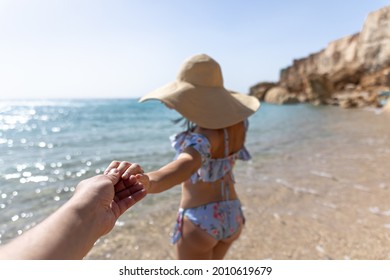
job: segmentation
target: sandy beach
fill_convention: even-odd
[[[350,139],[358,129],[353,128],[339,133],[346,133],[344,141],[329,143],[332,139],[325,138],[314,141],[310,140],[301,148],[291,149],[287,148],[277,157],[266,160],[267,165],[260,159],[247,164],[239,164],[236,174],[237,185],[247,221],[241,236],[228,253],[225,259],[307,259],[390,259],[390,171],[390,154],[389,137],[370,135],[356,140],[354,145],[348,145]],[[174,248],[169,242],[169,236],[172,230],[180,194],[172,192],[168,200],[159,202],[163,206],[160,212],[149,213],[146,205],[140,205],[130,211],[124,223],[117,226],[111,234],[101,239],[86,258],[89,259],[174,259]],[[160,199],[157,194],[146,199]],[[331,128],[337,132],[337,123]]]

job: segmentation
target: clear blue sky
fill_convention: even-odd
[[[360,31],[368,13],[390,4],[390,0],[272,0],[163,0],[89,0],[0,0],[0,98],[70,98],[139,97],[156,88],[174,80],[181,64],[190,55],[206,52],[221,64],[226,88],[247,93],[250,87],[260,81],[274,81],[278,79],[280,69],[290,65],[293,59],[304,57],[325,47],[331,41]]]

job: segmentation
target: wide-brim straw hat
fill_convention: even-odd
[[[191,57],[183,64],[175,81],[155,90],[141,98],[138,102],[143,102],[149,100],[159,100],[164,103],[169,107],[174,109],[187,119],[201,127],[211,129],[218,129],[231,126],[244,120],[257,111],[260,106],[259,100],[255,97],[235,92],[230,91],[224,88],[221,67],[214,59],[204,54],[200,54]]]

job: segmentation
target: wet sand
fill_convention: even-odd
[[[277,260],[298,259],[314,260],[319,259],[367,259],[371,260],[390,259],[390,129],[387,122],[376,128],[368,122],[366,127],[339,125],[335,122],[325,128],[331,132],[315,139],[303,136],[292,147],[287,144],[275,153],[270,154],[265,150],[254,151],[254,160],[250,163],[239,163],[236,170],[237,189],[243,205],[247,222],[242,234],[227,254],[226,259],[273,259]],[[176,191],[170,191],[167,196],[151,195],[129,212],[108,236],[101,239],[86,258],[91,259],[174,259],[174,248],[169,241],[175,219],[180,194]],[[158,204],[158,211],[148,206],[152,204]]]

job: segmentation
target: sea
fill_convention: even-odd
[[[169,136],[182,130],[181,126],[172,122],[181,116],[156,101],[141,103],[136,99],[75,99],[73,100],[0,100],[0,245],[5,243],[28,230],[48,216],[71,197],[78,182],[86,178],[102,173],[112,160],[123,160],[139,163],[146,172],[160,167],[174,158],[174,152],[170,145]],[[377,166],[366,167],[363,163],[384,155],[387,160],[390,154],[390,120],[376,109],[344,109],[337,107],[302,104],[281,106],[262,103],[260,110],[249,119],[249,128],[246,145],[252,156],[252,161],[248,164],[238,164],[238,174],[255,184],[257,180],[265,180],[270,176],[276,176],[272,179],[282,185],[296,187],[298,191],[303,190],[297,177],[297,172],[308,173],[314,176],[325,177],[332,176],[332,170],[342,170],[358,174],[370,168],[388,175],[390,166],[389,162],[379,161]],[[376,173],[366,180],[368,184],[390,188],[389,182],[381,179]],[[305,161],[305,157],[314,157],[321,154],[331,153],[332,157],[323,157],[319,166],[314,166],[310,160]],[[157,211],[160,206],[157,199],[148,206]],[[267,171],[267,166],[276,166],[272,171],[276,174],[258,174]],[[302,158],[295,163],[288,160],[291,155]],[[347,158],[352,161],[346,167],[343,161]]]

